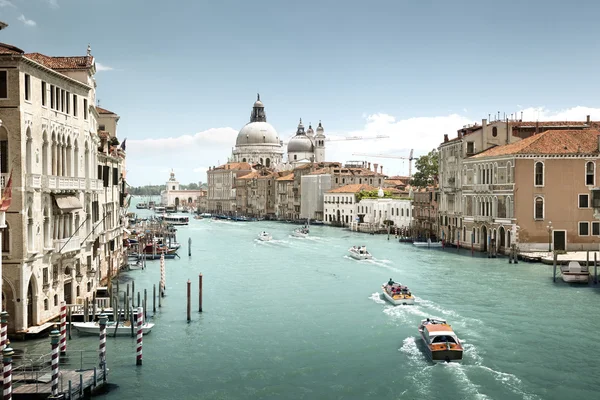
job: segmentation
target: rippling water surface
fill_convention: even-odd
[[[157,326],[144,340],[144,366],[135,367],[134,338],[108,338],[109,381],[119,386],[105,398],[188,399],[513,399],[574,399],[597,398],[596,380],[600,373],[597,359],[598,307],[600,292],[595,288],[552,283],[550,266],[524,263],[509,265],[507,259],[472,258],[469,251],[419,249],[379,236],[364,235],[333,228],[312,226],[309,239],[290,237],[293,225],[271,222],[240,222],[192,220],[189,226],[178,228],[181,259],[167,260],[167,296],[153,319]],[[425,317],[445,317],[466,346],[463,364],[431,365],[423,353],[416,325]],[[390,278],[409,286],[418,299],[415,305],[394,307],[382,300],[379,287]],[[153,283],[159,282],[159,261],[148,261],[146,270],[122,276],[121,291],[126,280],[135,279],[136,290],[147,288],[151,295]],[[351,245],[366,245],[375,258],[369,261],[357,261],[345,256]],[[70,349],[96,348],[97,338],[76,336],[69,343]],[[192,280],[193,315],[191,324],[186,322],[186,280]],[[197,313],[198,273],[204,275],[204,313]],[[49,339],[38,343],[14,344],[35,351],[49,346]],[[273,234],[273,242],[261,242],[255,239],[262,229]],[[187,256],[187,239],[192,238],[192,257]]]

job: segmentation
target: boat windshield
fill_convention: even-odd
[[[455,338],[449,335],[438,335],[440,336],[435,336],[431,342],[432,343],[443,343],[447,342],[452,343],[456,343]]]

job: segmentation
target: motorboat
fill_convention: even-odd
[[[213,216],[209,213],[201,213],[200,216],[204,218],[210,218]]]
[[[434,363],[451,362],[459,362],[462,360],[463,352],[462,344],[446,320],[426,318],[419,325],[418,330],[426,347],[426,352],[428,356]]]
[[[570,261],[567,266],[561,266],[561,272],[563,281],[569,283],[588,283],[590,274],[587,266],[583,266],[576,261]]]
[[[148,207],[146,203],[144,202],[140,202],[142,203],[138,203],[136,206],[137,209],[147,209]]]
[[[390,281],[382,285],[383,292],[384,296],[388,301],[394,305],[414,305],[415,299],[408,287],[401,284],[390,279]]]
[[[264,231],[259,234],[258,239],[262,241],[271,241],[272,239],[272,235]]]
[[[189,224],[189,217],[187,216],[172,215],[164,214],[161,219],[164,223],[171,225],[176,225],[180,226]]]
[[[431,239],[429,239],[425,242],[416,242],[418,241],[413,242],[413,245],[418,247],[435,248],[439,248],[443,247],[443,246],[442,242],[432,242]]]
[[[292,232],[292,235],[296,237],[300,237],[305,238],[303,237],[308,237],[309,233],[309,228],[306,226],[304,226],[304,227],[296,229]]]
[[[372,259],[372,255],[367,251],[366,246],[354,246],[348,250],[350,257],[355,258],[353,259],[361,260]]]
[[[119,321],[118,324],[113,321],[108,321],[106,327],[106,333],[108,337],[123,336],[131,336],[132,330],[130,321]],[[73,322],[72,325],[80,334],[99,335],[100,331],[100,326],[98,322]],[[150,333],[155,324],[153,323],[146,322],[142,324],[142,332],[144,335]],[[137,335],[137,326],[134,326],[134,335]]]

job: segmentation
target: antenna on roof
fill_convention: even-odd
[[[97,107],[100,107],[100,99],[97,99]]]
[[[521,111],[521,123],[523,119],[523,111]]]
[[[87,51],[87,56],[91,56],[91,47],[89,43],[88,42]]]

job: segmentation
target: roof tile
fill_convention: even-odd
[[[352,184],[344,186],[334,189],[330,190],[326,193],[357,193],[362,191],[366,191],[377,190],[377,188],[371,186],[366,184]]]
[[[28,53],[23,55],[29,59],[43,65],[48,68],[58,70],[87,69],[89,69],[94,63],[92,56],[83,56],[61,57],[53,57],[38,53]]]

